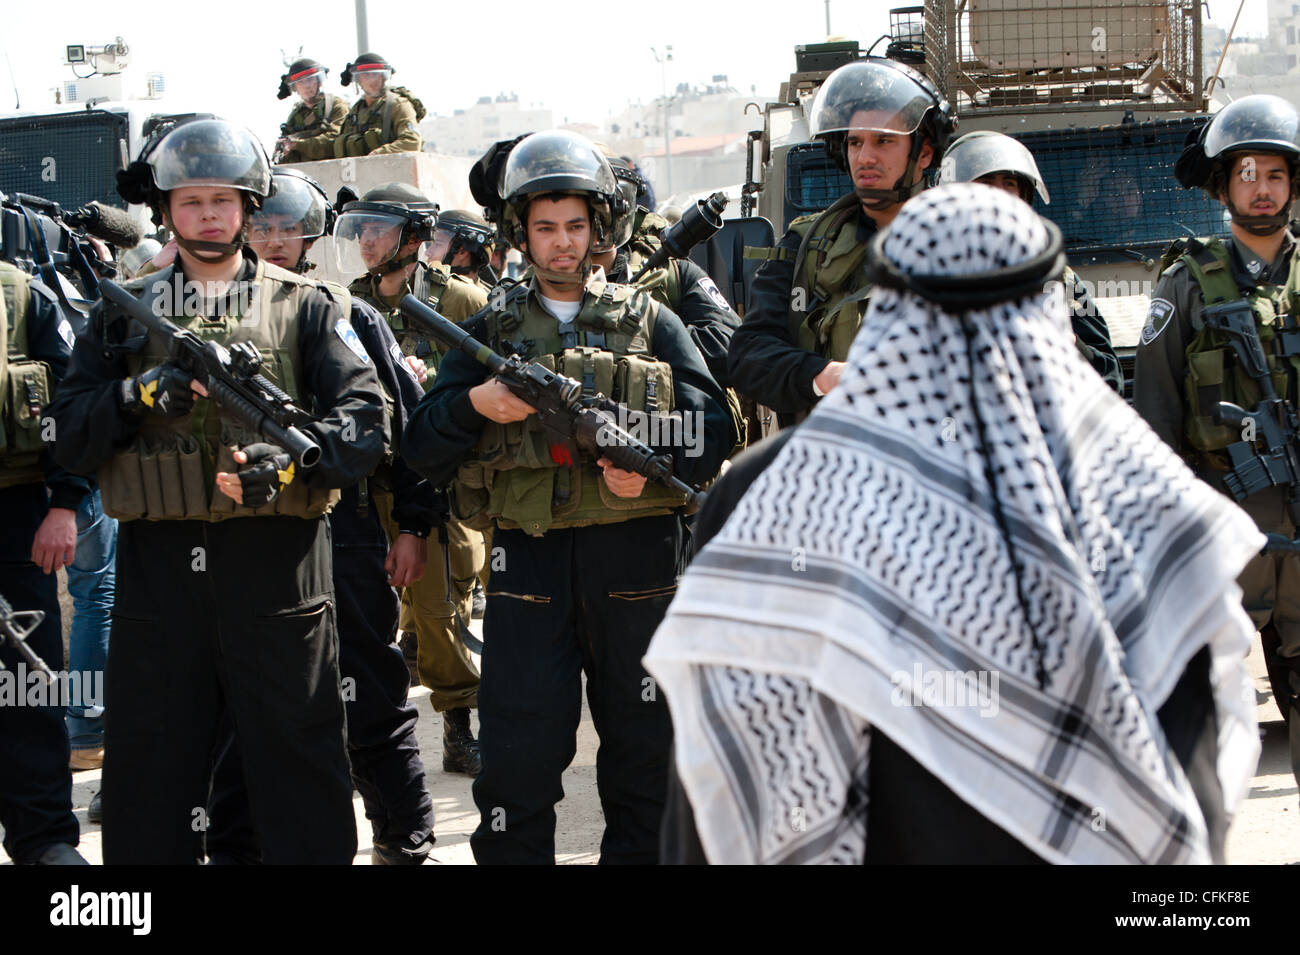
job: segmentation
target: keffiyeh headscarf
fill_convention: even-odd
[[[1208,645],[1218,729],[1218,773],[1229,815],[1244,795],[1259,753],[1252,690],[1243,665],[1253,631],[1234,580],[1264,540],[1246,514],[1199,480],[1076,353],[1059,281],[971,311],[921,298],[913,289],[926,286],[943,302],[943,277],[999,273],[1004,292],[1017,265],[1043,257],[1059,236],[1024,203],[986,186],[963,184],[930,190],[907,204],[873,250],[879,279],[897,287],[876,287],[839,386],[819,404],[692,564],[644,660],[668,698],[674,723],[675,760],[706,854],[712,862],[859,862],[864,859],[871,729],[877,727],[969,804],[1046,860],[1099,863],[1211,861],[1206,819],[1156,717],[1192,656]]]

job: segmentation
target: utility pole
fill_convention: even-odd
[[[662,57],[656,48],[651,47],[652,53],[661,68],[661,85],[663,104],[663,123],[665,158],[665,176],[668,196],[673,195],[672,176],[670,114],[670,99],[667,92],[666,77],[666,63],[672,60],[672,46],[668,44]]]
[[[826,33],[828,40],[831,35],[830,4],[830,0],[824,0],[825,6],[825,11]]]
[[[358,50],[357,55],[369,52],[366,0],[355,0],[355,13]]]

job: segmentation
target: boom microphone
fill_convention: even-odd
[[[125,211],[93,201],[78,210],[65,213],[64,218],[68,224],[85,230],[88,234],[101,239],[122,250],[134,248],[142,239],[142,232]]]

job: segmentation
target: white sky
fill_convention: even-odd
[[[498,0],[494,3],[413,3],[408,0],[368,0],[369,46],[398,68],[393,83],[408,86],[434,114],[470,106],[479,96],[516,91],[523,105],[551,106],[556,122],[599,122],[631,101],[649,101],[660,93],[661,76],[649,47],[672,44],[675,60],[668,65],[667,83],[708,84],[713,74],[727,74],[730,84],[746,94],[755,85],[760,101],[772,96],[794,67],[793,45],[825,39],[824,0],[799,0],[738,4],[684,0],[633,2],[566,0],[547,6],[522,0]],[[69,0],[57,5],[11,1],[6,6],[3,49],[13,75],[0,67],[0,108],[11,108],[15,83],[26,110],[52,103],[50,90],[72,76],[62,60],[67,44],[105,45],[121,34],[130,48],[133,72],[162,71],[166,78],[169,105],[212,112],[245,123],[270,142],[293,102],[274,98],[283,68],[281,50],[312,56],[331,68],[326,90],[342,93],[337,76],[357,52],[353,0],[312,0],[278,4],[233,0],[222,3],[118,3],[116,14],[101,0]],[[864,49],[888,29],[888,8],[909,5],[908,0],[831,0],[831,31],[860,41]],[[1237,35],[1262,35],[1266,26],[1266,0],[1247,0]],[[1228,28],[1239,0],[1209,0],[1210,20]]]

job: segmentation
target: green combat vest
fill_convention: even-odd
[[[1189,240],[1183,253],[1173,260],[1182,262],[1200,288],[1207,307],[1244,298],[1250,304],[1278,395],[1288,397],[1288,366],[1300,374],[1300,355],[1282,357],[1277,354],[1277,321],[1282,314],[1300,315],[1300,245],[1293,251],[1288,279],[1284,286],[1260,285],[1243,293],[1233,277],[1229,250],[1219,239]],[[1197,318],[1193,338],[1186,350],[1186,372],[1184,384],[1186,434],[1191,445],[1201,451],[1216,451],[1241,440],[1240,428],[1215,424],[1212,412],[1219,401],[1234,402],[1249,411],[1261,398],[1257,383],[1244,372],[1226,336],[1208,328]]]
[[[441,313],[442,298],[452,278],[446,267],[430,265],[421,262],[399,294],[390,302],[378,295],[376,282],[368,275],[354,280],[348,288],[349,292],[373,306],[384,315],[404,355],[418,357],[426,363],[428,374],[422,386],[426,392],[432,387],[442,354],[441,347],[429,340],[408,324],[399,307],[401,298],[408,292]],[[462,316],[448,316],[453,321],[463,320]]]
[[[421,102],[403,87],[388,87],[383,98],[368,106],[364,96],[358,99],[349,110],[335,145],[335,158],[355,157],[368,155],[375,150],[396,140],[393,127],[393,113],[400,100],[408,103],[413,110],[417,122],[425,117],[426,111]],[[410,146],[411,151],[417,151],[419,146]]]
[[[116,454],[99,472],[105,513],[120,520],[200,520],[214,522],[233,517],[278,515],[312,519],[326,514],[340,496],[338,490],[310,488],[300,474],[268,505],[256,509],[238,505],[215,487],[215,473],[238,471],[232,451],[263,439],[228,420],[212,402],[198,398],[191,413],[172,420],[144,413],[136,442]],[[245,341],[252,342],[264,357],[260,372],[301,405],[301,375],[298,318],[307,295],[318,286],[315,282],[259,260],[250,295],[229,314],[213,320],[176,314],[184,303],[172,303],[174,267],[123,284],[147,306],[204,339],[225,345]],[[141,351],[126,358],[130,376],[138,376],[168,360],[165,341],[150,332]],[[247,314],[237,314],[247,304]]]
[[[42,438],[42,417],[51,397],[51,380],[48,365],[28,357],[27,311],[31,293],[30,281],[26,273],[9,263],[0,262],[0,288],[4,289],[0,309],[0,380],[0,420],[0,489],[45,481],[39,458],[45,446]]]
[[[487,529],[493,520],[504,529],[521,529],[536,537],[551,529],[604,524],[669,513],[685,505],[684,495],[651,481],[635,499],[617,497],[608,489],[595,457],[580,452],[572,468],[559,460],[536,414],[505,425],[488,421],[477,444],[460,468],[450,491],[453,516],[475,529]],[[525,286],[516,286],[507,297],[502,311],[486,314],[488,342],[501,354],[517,353],[582,382],[585,393],[599,392],[625,404],[630,410],[665,414],[674,410],[672,368],[648,352],[658,305],[635,287],[592,281],[587,289],[568,341],[561,337],[558,321],[542,308]]]
[[[340,126],[343,118],[335,114],[340,111],[346,116],[346,103],[326,92],[314,106],[308,106],[300,101],[294,106],[282,129],[283,135],[300,139],[305,139],[328,135]],[[324,144],[297,142],[285,155],[285,160],[308,161],[334,158],[332,141],[328,140]]]
[[[851,192],[819,214],[799,217],[790,222],[790,230],[801,237],[801,244],[794,256],[794,275],[789,312],[791,338],[800,347],[832,360],[845,361],[860,324],[872,286],[860,283],[866,256],[866,244],[857,239],[857,224],[861,201]],[[790,250],[780,248],[760,249],[748,248],[743,255],[750,259],[790,259]]]

